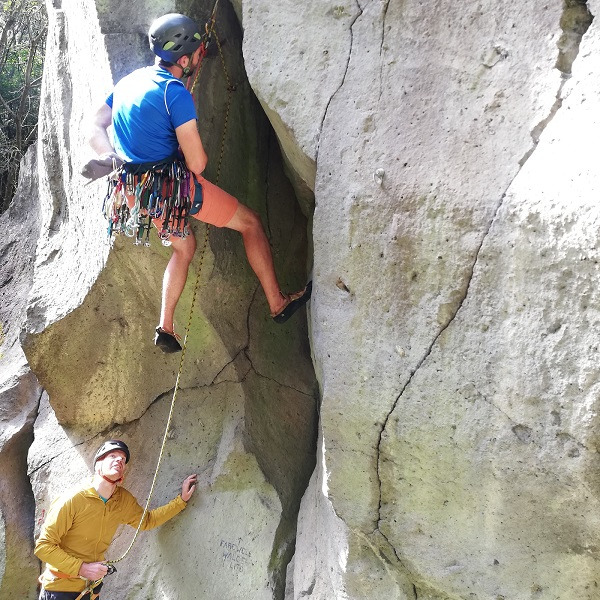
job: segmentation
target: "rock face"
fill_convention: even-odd
[[[0,316],[4,341],[0,349],[0,598],[34,598],[39,564],[32,554],[35,503],[27,473],[27,454],[33,438],[33,425],[42,391],[30,369],[19,343],[19,331],[26,317],[27,300],[33,273],[32,259],[39,230],[39,221],[36,209],[37,170],[34,145],[27,153],[21,166],[19,190],[9,208],[0,218],[0,224],[5,232],[0,251]]]
[[[315,159],[314,270],[311,340],[322,397],[319,466],[302,503],[293,572],[294,598],[562,598],[598,597],[598,399],[598,371],[595,365],[598,313],[598,175],[591,165],[598,123],[596,79],[598,66],[597,2],[555,2],[539,7],[517,3],[462,5],[446,2],[323,3],[309,10],[287,1],[276,12],[265,2],[243,3],[244,44],[247,69],[258,98],[283,120],[284,151],[289,138],[308,155],[296,170],[301,177],[307,159]],[[330,84],[294,102],[293,88],[305,80]],[[301,22],[306,29],[298,39],[284,23]],[[322,124],[316,141],[308,143],[313,123]],[[255,55],[262,31],[265,55]],[[332,65],[323,60],[331,54],[339,57]]]
[[[153,506],[172,498],[187,473],[199,472],[199,490],[184,513],[155,532],[144,533],[105,588],[113,598],[415,599],[436,600],[596,600],[599,596],[600,489],[597,340],[600,323],[597,141],[600,129],[598,1],[554,0],[541,6],[526,3],[374,2],[303,3],[241,0],[219,6],[218,29],[231,81],[235,82],[221,185],[262,213],[285,289],[299,286],[311,261],[315,288],[307,328],[303,314],[281,329],[272,325],[236,233],[210,230],[208,250],[192,264],[202,268],[188,351]],[[27,158],[36,177],[24,180],[7,219],[32,233],[2,241],[3,262],[2,319],[8,326],[2,366],[0,461],[0,598],[35,598],[32,534],[58,491],[89,473],[91,455],[105,436],[127,438],[135,457],[125,485],[143,501],[148,493],[179,367],[176,357],[159,355],[150,342],[159,304],[158,289],[169,251],[159,246],[144,251],[120,239],[110,251],[98,210],[104,185],[82,187],[76,161],[86,156],[83,123],[117,78],[149,60],[143,34],[154,17],[175,8],[170,2],[87,2],[63,8],[53,1],[38,160]],[[203,70],[199,99],[201,134],[212,155],[218,155],[227,93],[216,51]],[[176,7],[202,22],[214,5],[189,3]],[[192,276],[176,315],[182,329],[191,306]],[[111,547],[110,558],[122,555],[132,536],[124,529]],[[30,216],[17,219],[16,206],[30,202]],[[24,565],[30,580],[15,577],[14,564]],[[80,77],[93,59],[95,77]],[[20,486],[25,502],[16,501],[12,485]],[[321,396],[316,432],[315,396]],[[86,40],[75,34],[86,23]],[[213,159],[208,178],[218,177]]]
[[[151,249],[136,248],[130,239],[118,239],[111,251],[100,210],[106,183],[86,184],[77,172],[91,154],[86,147],[87,123],[116,80],[130,69],[153,62],[145,37],[150,21],[176,7],[168,3],[53,3],[48,6],[50,22],[38,159],[26,168],[40,176],[2,218],[15,227],[1,251],[12,259],[1,271],[9,304],[3,308],[8,363],[3,362],[0,512],[2,598],[35,598],[39,563],[32,555],[33,541],[54,497],[90,474],[92,456],[103,439],[115,436],[127,440],[133,456],[126,485],[144,504],[154,475],[180,362],[179,357],[158,352],[152,342],[159,311],[162,275],[170,253],[156,238]],[[317,385],[311,361],[305,310],[281,327],[271,321],[264,295],[248,265],[239,233],[210,229],[205,251],[198,251],[175,320],[182,334],[190,313],[196,272],[200,274],[177,398],[151,507],[167,502],[179,492],[184,478],[195,471],[199,476],[199,489],[183,514],[156,532],[142,533],[118,568],[118,577],[107,578],[103,594],[116,598],[283,597],[287,565],[293,553],[298,508],[315,463]],[[242,64],[241,31],[232,9],[225,4],[219,8],[217,28],[227,72],[225,76],[218,49],[214,45],[198,80],[197,97],[204,144],[213,159],[206,174],[260,213],[270,238],[282,289],[301,289],[307,277],[307,224],[286,175],[273,132],[248,85]],[[129,528],[120,533],[109,553],[111,560],[123,555],[134,532]],[[211,7],[190,7],[191,16],[204,21]],[[22,226],[13,214],[28,200]],[[201,248],[206,229],[200,223],[194,228]],[[33,231],[22,244],[19,234],[27,226]],[[11,354],[21,352],[20,372]],[[224,159],[218,169],[222,138]],[[83,75],[93,63],[94,76]],[[224,112],[228,95],[231,100],[228,115]]]

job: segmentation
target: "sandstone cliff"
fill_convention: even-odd
[[[311,272],[315,287],[309,310],[281,328],[270,322],[262,293],[249,269],[237,233],[211,229],[181,388],[154,504],[170,499],[187,473],[200,473],[200,489],[184,513],[157,531],[144,534],[104,588],[110,598],[243,599],[593,600],[599,598],[600,483],[598,393],[600,171],[596,159],[600,126],[598,1],[554,0],[538,6],[520,2],[316,2],[220,1],[217,26],[234,89],[221,184],[263,215],[284,287],[297,288]],[[176,9],[204,21],[214,3],[138,1],[132,3],[53,0],[48,5],[50,28],[38,153],[27,157],[18,194],[2,222],[7,233],[1,244],[2,320],[7,332],[1,365],[0,504],[0,598],[34,598],[38,562],[31,556],[32,539],[53,495],[88,472],[94,449],[107,435],[127,438],[135,457],[126,484],[142,501],[148,492],[178,367],[177,357],[159,355],[150,342],[158,311],[160,282],[169,251],[157,245],[147,251],[122,238],[110,250],[100,212],[104,183],[84,186],[77,169],[87,156],[84,121],[121,75],[150,60],[144,34],[154,16]],[[207,61],[198,96],[201,133],[213,157],[219,152],[227,91],[217,52]],[[176,318],[183,328],[190,307],[192,276]],[[111,550],[113,558],[126,549],[132,532],[124,529]],[[207,176],[216,177],[214,158]]]

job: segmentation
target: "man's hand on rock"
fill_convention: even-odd
[[[192,474],[185,479],[182,485],[181,497],[186,503],[190,499],[195,489],[197,481],[197,474]]]

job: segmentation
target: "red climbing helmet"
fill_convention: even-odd
[[[148,34],[150,47],[153,52],[162,59],[171,63],[176,63],[179,58],[186,55],[191,54],[197,50],[201,43],[201,36],[196,23],[188,17],[177,13],[169,13],[155,20],[151,26]]]
[[[130,458],[130,453],[127,445],[123,441],[119,440],[106,440],[100,447],[97,451],[94,458],[94,465],[99,460],[103,458],[112,451],[119,450],[125,453],[126,458],[125,462],[128,463]]]

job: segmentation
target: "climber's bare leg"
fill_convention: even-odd
[[[177,304],[185,286],[188,274],[189,266],[193,258],[196,247],[196,241],[192,233],[184,238],[170,236],[172,254],[164,273],[163,279],[160,321],[159,325],[165,332],[174,333],[174,314]]]
[[[309,299],[311,291],[310,283],[303,291],[283,296],[275,272],[271,248],[260,219],[257,213],[241,203],[234,197],[199,175],[196,180],[202,185],[203,202],[201,210],[193,216],[200,220],[218,227],[226,227],[241,233],[249,263],[256,275],[264,291],[269,307],[272,316],[276,322],[283,323],[301,306]]]
[[[281,294],[279,284],[275,272],[271,249],[259,216],[256,212],[240,203],[235,213],[231,219],[225,226],[241,233],[248,261],[260,282],[268,302],[271,314],[276,314],[282,309],[286,302],[286,298]]]

